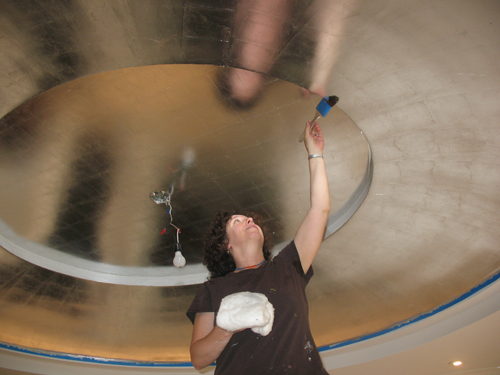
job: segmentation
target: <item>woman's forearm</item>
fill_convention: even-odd
[[[211,332],[207,336],[192,343],[190,349],[192,365],[198,370],[204,368],[212,364],[220,355],[231,338],[233,334],[217,326],[215,326]]]
[[[330,198],[328,182],[326,171],[325,163],[323,158],[312,158],[309,160],[310,180],[310,189],[311,209],[319,210],[328,213],[330,209]]]

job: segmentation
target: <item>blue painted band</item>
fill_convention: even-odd
[[[21,353],[61,360],[68,360],[80,362],[99,364],[126,366],[135,367],[184,367],[193,367],[192,362],[143,362],[109,359],[81,355],[63,354],[57,354],[54,352],[41,352],[5,343],[0,343],[0,348],[9,350]]]
[[[329,345],[318,348],[320,352],[342,347],[368,340],[373,338],[378,337],[417,322],[421,321],[447,309],[461,302],[482,290],[492,284],[500,278],[500,271],[492,277],[463,295],[435,309],[417,316],[411,319],[395,324],[389,328],[371,334]]]

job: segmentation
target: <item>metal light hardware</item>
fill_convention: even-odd
[[[150,198],[157,204],[168,204],[170,201],[171,196],[168,192],[162,191],[155,191],[150,194]]]
[[[167,206],[167,210],[170,216],[170,225],[175,228],[177,233],[176,240],[177,241],[174,245],[175,257],[174,255],[173,263],[176,268],[180,268],[185,266],[186,260],[183,256],[181,252],[181,246],[179,240],[179,235],[181,231],[178,227],[173,224],[172,212],[173,210],[171,204],[171,197],[175,188],[171,184],[169,193],[161,190],[155,191],[150,194],[150,198],[157,204],[164,204]]]

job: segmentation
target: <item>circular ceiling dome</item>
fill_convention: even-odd
[[[0,165],[5,188],[0,191],[3,247],[27,261],[55,272],[94,281],[131,285],[177,285],[203,283],[209,274],[201,263],[204,234],[215,213],[222,209],[257,212],[270,230],[278,251],[291,239],[309,207],[309,181],[305,147],[298,140],[307,118],[312,120],[319,97],[304,98],[300,87],[267,76],[249,105],[243,106],[230,97],[223,77],[234,70],[202,65],[163,65],[126,69],[89,76],[61,85],[31,99],[4,117],[0,123],[0,131],[4,157]],[[325,233],[326,238],[345,223],[359,206],[368,192],[372,170],[370,150],[364,135],[347,116],[335,107],[332,113],[321,120],[326,141],[325,155],[332,188],[332,213]],[[178,240],[188,265],[180,270],[173,268],[174,245]],[[149,199],[158,191],[168,202]]]
[[[204,224],[190,225],[223,205],[259,207],[280,241],[290,239],[307,206],[302,171],[305,154],[297,139],[319,100],[297,95],[297,85],[322,95],[339,95],[339,105],[322,121],[330,146],[329,175],[335,214],[351,218],[324,242],[314,264],[315,276],[307,287],[311,326],[317,345],[329,349],[335,343],[352,343],[405,325],[460,300],[497,278],[500,267],[499,127],[500,3],[493,1],[350,0],[272,1],[233,2],[131,0],[124,2],[79,1],[53,2],[8,0],[1,3],[0,94],[1,141],[0,176],[2,243],[0,250],[0,347],[28,348],[33,353],[69,353],[76,358],[131,360],[145,365],[189,360],[190,323],[184,315],[197,289],[196,280],[183,280],[181,285],[156,284],[151,280],[180,280],[180,271],[170,265],[172,234],[165,206],[155,204],[148,196],[155,190],[169,191],[174,180],[172,221],[182,229],[180,240],[190,267],[200,263],[197,243]],[[365,177],[367,157],[356,158],[358,146],[366,156],[368,139],[373,159],[373,182],[359,210],[340,215]],[[177,72],[168,77],[166,64],[206,64],[201,79]],[[227,91],[228,74],[219,82],[217,66],[243,68],[233,91]],[[35,259],[64,266],[64,273],[34,264]],[[206,106],[196,90],[210,87],[212,104]],[[175,96],[164,84],[168,79],[178,83]],[[91,271],[110,278],[89,280]],[[249,76],[258,77],[251,85],[241,85]],[[200,112],[207,122],[200,132]],[[183,213],[183,205],[200,208]],[[146,269],[150,278],[146,284],[141,274]],[[165,109],[175,103],[174,115]],[[142,84],[150,89],[134,93]]]

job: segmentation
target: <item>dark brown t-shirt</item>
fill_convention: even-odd
[[[304,289],[313,275],[312,267],[304,274],[295,244],[291,242],[271,261],[264,264],[258,268],[228,274],[224,277],[212,279],[204,283],[197,294],[187,313],[188,318],[193,322],[196,312],[218,312],[222,298],[233,293],[248,291],[265,294],[275,309],[275,316],[272,330],[268,336],[262,336],[249,329],[234,334],[217,360],[215,375],[268,374],[296,374],[307,375],[326,374],[310,331],[308,316],[308,305]]]

